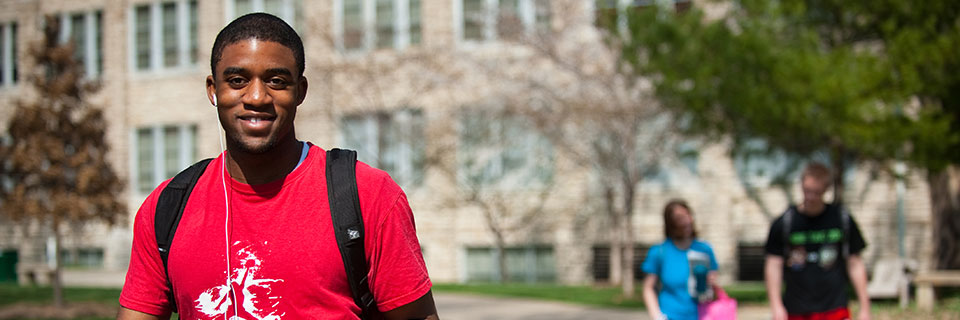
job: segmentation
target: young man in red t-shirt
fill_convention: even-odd
[[[332,226],[325,175],[325,151],[295,137],[294,120],[297,109],[307,92],[302,41],[292,28],[276,16],[260,13],[242,16],[225,27],[216,38],[211,57],[212,74],[206,78],[207,93],[217,112],[226,136],[226,151],[208,165],[193,189],[179,223],[165,269],[157,248],[154,227],[155,210],[159,193],[170,181],[163,183],[144,201],[135,220],[131,261],[120,300],[118,319],[166,319],[176,310],[181,319],[280,319],[285,318],[358,319],[362,311],[354,302]],[[413,216],[403,192],[386,173],[357,162],[356,173],[359,201],[363,212],[365,255],[369,265],[369,285],[380,310],[386,319],[437,319],[431,287],[415,231]]]

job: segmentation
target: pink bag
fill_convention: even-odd
[[[703,320],[733,320],[737,319],[737,301],[727,295],[723,289],[715,285],[714,290],[718,298],[710,302],[709,302],[698,305],[698,319]]]

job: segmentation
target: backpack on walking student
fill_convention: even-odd
[[[335,148],[327,151],[326,164],[326,177],[330,209],[334,230],[352,294],[355,302],[362,311],[362,319],[377,319],[381,316],[368,283],[367,274],[369,270],[365,256],[363,222],[356,181],[356,151]],[[208,158],[200,161],[178,173],[162,191],[158,199],[155,214],[155,230],[157,243],[169,286],[170,282],[167,264],[171,244],[189,197],[198,180],[212,159]],[[178,310],[171,290],[169,299],[173,305],[174,311]]]

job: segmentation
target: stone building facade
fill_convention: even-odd
[[[104,86],[91,100],[106,109],[112,163],[128,185],[123,197],[131,219],[116,227],[97,225],[77,226],[65,239],[64,250],[75,253],[68,263],[123,276],[129,257],[132,218],[144,198],[157,185],[194,161],[220,153],[218,122],[204,92],[204,79],[209,73],[209,50],[218,31],[233,18],[249,11],[268,11],[286,19],[300,32],[305,44],[310,90],[297,115],[297,136],[323,147],[344,146],[360,150],[360,159],[388,171],[407,192],[414,212],[427,266],[436,282],[486,281],[497,278],[495,238],[482,208],[463,200],[464,158],[484,156],[491,164],[475,178],[508,182],[485,186],[504,189],[516,198],[538,198],[545,179],[550,185],[539,215],[504,234],[508,272],[515,281],[545,281],[573,284],[603,282],[607,277],[610,220],[604,215],[592,171],[565,156],[560,149],[546,147],[530,130],[511,129],[525,125],[476,115],[473,111],[494,108],[514,94],[489,74],[541,72],[535,65],[520,66],[497,62],[506,57],[529,56],[532,52],[507,39],[510,33],[564,32],[560,38],[597,47],[603,45],[593,20],[604,12],[624,12],[632,1],[441,0],[0,0],[0,111],[0,129],[17,116],[9,112],[15,99],[30,99],[28,46],[39,38],[44,14],[61,17],[64,39],[77,42],[89,77]],[[685,168],[672,168],[641,182],[632,221],[640,248],[663,240],[661,208],[669,199],[683,198],[691,202],[701,237],[712,244],[720,263],[722,281],[755,280],[762,276],[756,264],[770,221],[800,194],[796,185],[780,188],[771,185],[772,174],[783,167],[784,158],[745,159],[730,155],[725,142],[698,145],[695,156]],[[901,181],[864,165],[855,167],[847,177],[848,202],[869,243],[867,262],[898,255],[898,200],[903,206],[905,254],[926,265],[931,255],[929,194],[921,172],[913,170]],[[5,254],[18,253],[22,275],[51,261],[48,237],[39,223],[18,224],[4,220],[0,226],[0,247]],[[511,146],[507,153],[488,144]],[[548,158],[539,158],[537,152],[549,152]],[[527,177],[517,182],[503,177]],[[691,4],[679,1],[678,9]]]

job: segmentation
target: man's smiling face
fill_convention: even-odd
[[[215,75],[207,78],[208,95],[215,95],[220,122],[226,133],[227,142],[230,149],[247,153],[260,154],[270,151],[279,143],[296,139],[293,124],[297,107],[303,102],[307,84],[305,78],[301,77],[292,50],[276,42],[259,40],[252,38],[230,44],[224,47],[220,61],[216,64]]]

